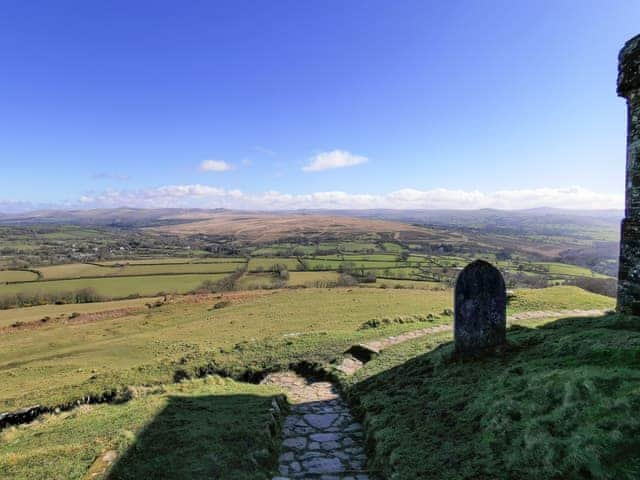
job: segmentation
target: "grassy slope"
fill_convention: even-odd
[[[254,297],[222,309],[212,310],[213,300],[205,304],[174,303],[133,316],[74,325],[48,324],[36,330],[10,332],[0,337],[0,411],[35,403],[54,405],[90,393],[98,394],[114,386],[160,381],[169,383],[178,369],[189,370],[215,362],[216,368],[242,375],[244,371],[281,366],[302,358],[328,360],[348,347],[353,340],[384,334],[376,331],[357,331],[362,323],[381,314],[404,315],[415,313],[438,313],[451,303],[450,292],[395,291],[391,294],[378,289],[334,289],[306,289],[278,292]],[[410,329],[412,325],[398,325],[393,328]]]
[[[355,342],[389,335],[433,324],[450,322],[450,317],[443,317],[430,323],[394,323],[382,328],[360,330],[361,325],[368,320],[385,317],[438,314],[451,306],[451,291],[392,290],[355,288],[351,289],[309,289],[277,291],[269,294],[254,295],[221,309],[212,309],[213,299],[205,304],[171,303],[136,315],[83,324],[48,324],[36,330],[14,330],[0,337],[0,411],[33,404],[56,405],[89,394],[97,395],[107,390],[128,385],[172,381],[177,371],[192,374],[202,368],[239,376],[247,372],[286,367],[292,362],[305,361],[329,362]],[[567,287],[556,287],[532,292],[516,292],[519,297],[537,299],[516,306],[513,311],[523,311],[532,302],[537,309],[580,308],[610,308],[613,300]]]
[[[270,479],[269,471],[276,465],[278,440],[269,434],[271,400],[277,392],[266,387],[238,383],[214,377],[155,389],[123,404],[85,406],[67,413],[46,416],[32,424],[0,431],[0,478],[31,480],[63,480],[84,479],[95,458],[107,450],[117,450],[120,454],[109,479],[197,479],[212,478],[234,480]]]
[[[411,480],[419,478],[476,479],[579,479],[631,479],[640,477],[640,420],[637,415],[640,403],[640,320],[607,316],[587,319],[574,318],[555,321],[536,329],[516,327],[508,332],[509,347],[500,355],[479,360],[460,361],[453,358],[451,343],[435,348],[450,337],[450,333],[424,338],[389,349],[350,378],[342,378],[346,392],[364,414],[373,453],[371,466],[384,472],[386,477],[395,480]]]

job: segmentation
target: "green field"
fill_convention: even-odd
[[[305,286],[310,287],[317,286],[319,282],[327,282],[328,285],[338,280],[339,275],[335,272],[290,272],[290,280],[286,283],[290,286]]]
[[[60,292],[73,291],[84,288],[94,288],[98,294],[108,298],[123,298],[134,295],[147,296],[154,296],[160,292],[175,293],[186,293],[196,288],[207,280],[217,281],[227,275],[220,272],[220,274],[195,274],[173,275],[140,276],[101,278],[94,278],[44,281],[15,284],[0,285],[0,295],[7,294],[26,293],[31,294],[39,292]]]
[[[146,297],[137,299],[77,304],[55,305],[46,305],[0,310],[0,328],[12,325],[17,322],[28,322],[39,321],[46,317],[54,319],[67,317],[73,313],[92,313],[127,308],[140,308],[145,307],[147,303],[151,304],[160,298]]]
[[[34,281],[38,279],[38,275],[33,272],[29,271],[11,270],[0,270],[0,283],[9,282]]]
[[[248,272],[265,271],[269,271],[274,265],[280,264],[284,265],[291,271],[299,269],[300,264],[296,258],[251,258],[248,265]]]
[[[8,332],[0,337],[0,411],[35,403],[54,405],[91,393],[97,395],[114,388],[151,382],[171,382],[178,370],[194,371],[209,364],[213,371],[238,376],[257,370],[287,367],[290,363],[303,360],[329,362],[354,342],[420,328],[420,323],[394,323],[379,329],[360,329],[365,321],[387,317],[434,314],[435,322],[451,322],[451,317],[437,317],[444,309],[452,306],[452,291],[386,290],[378,288],[316,289],[282,290],[256,296],[220,309],[211,309],[216,300],[202,304],[171,303],[131,316],[80,324],[47,324],[35,330]],[[614,300],[569,287],[556,287],[540,290],[516,292],[516,298],[524,299],[510,307],[509,312],[528,310],[533,306],[537,310],[553,310],[569,308],[611,308]]]
[[[119,265],[147,265],[170,264],[183,264],[187,263],[191,264],[210,263],[245,263],[246,259],[238,257],[172,257],[168,258],[164,257],[156,257],[158,258],[135,259],[131,259],[95,262],[96,264],[108,266]]]
[[[272,418],[270,410],[277,392],[267,387],[239,383],[215,377],[148,389],[131,389],[134,399],[122,404],[85,406],[70,412],[45,416],[34,424],[3,430],[0,434],[0,478],[28,480],[79,480],[87,478],[87,472],[99,472],[98,463],[90,470],[95,460],[106,451],[117,451],[118,458],[109,476],[113,480],[138,479],[182,479],[213,478],[231,480],[271,480],[279,446],[279,436],[270,434],[270,428],[279,427],[279,419]]]
[[[230,273],[245,265],[245,262],[238,263],[222,262],[209,262],[205,263],[173,264],[175,263],[152,264],[126,264],[122,266],[100,266],[89,264],[69,264],[46,267],[42,267],[38,269],[44,280],[120,276],[161,275],[176,274],[219,273]]]

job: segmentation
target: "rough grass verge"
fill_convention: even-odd
[[[391,480],[426,478],[469,479],[584,479],[640,479],[640,420],[637,415],[640,403],[640,319],[612,315],[603,317],[562,319],[536,329],[513,327],[508,334],[508,347],[496,356],[464,361],[454,357],[451,343],[442,344],[451,334],[423,338],[386,350],[353,376],[341,378],[343,388],[365,421],[371,458],[369,465]]]
[[[0,478],[32,480],[49,479],[69,480],[86,478],[88,471],[93,472],[106,452],[118,453],[116,459],[107,471],[92,478],[114,480],[137,479],[181,479],[212,478],[234,480],[265,480],[270,478],[277,463],[281,427],[280,402],[276,391],[265,386],[242,384],[217,377],[208,378],[152,389],[134,389],[131,400],[123,404],[83,406],[69,412],[44,416],[34,423],[0,431]]]

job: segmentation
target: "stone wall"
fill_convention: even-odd
[[[624,97],[627,101],[628,128],[627,135],[626,191],[625,217],[622,223],[621,232],[620,261],[618,280],[618,310],[622,313],[640,315],[640,34],[627,42],[621,51],[619,57],[619,70],[617,90],[619,96]]]

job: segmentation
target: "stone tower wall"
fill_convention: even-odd
[[[625,217],[622,223],[621,231],[620,262],[618,280],[618,310],[622,313],[640,315],[640,34],[626,43],[619,55],[619,70],[617,90],[619,96],[624,97],[627,101],[628,128],[627,135],[626,190]]]

